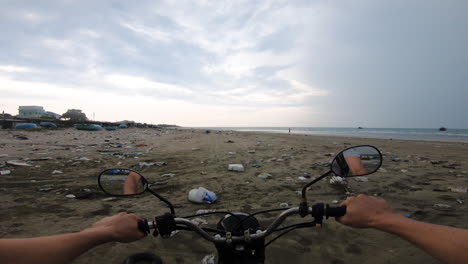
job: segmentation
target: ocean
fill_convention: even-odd
[[[447,131],[438,131],[438,128],[431,129],[425,128],[362,128],[364,129],[352,128],[314,127],[291,127],[291,133],[294,134],[335,136],[358,137],[394,139],[428,140],[441,141],[453,141],[468,142],[468,129],[452,129],[448,128]],[[205,129],[224,130],[251,131],[277,133],[288,133],[289,129],[288,127],[210,127]]]

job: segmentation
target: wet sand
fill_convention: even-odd
[[[97,176],[103,169],[116,167],[136,169],[152,182],[158,182],[155,190],[175,204],[177,216],[191,215],[200,209],[220,209],[249,212],[278,207],[282,202],[296,207],[301,200],[297,193],[305,182],[297,178],[308,172],[314,178],[327,171],[323,164],[331,160],[331,156],[352,145],[370,144],[379,148],[384,155],[383,169],[369,177],[368,183],[349,179],[349,186],[355,194],[362,193],[379,196],[389,201],[398,212],[418,220],[464,228],[468,228],[467,193],[455,192],[449,188],[468,188],[468,144],[460,142],[438,142],[295,135],[246,132],[213,131],[207,135],[200,130],[163,130],[130,128],[125,130],[88,132],[71,129],[31,132],[7,130],[0,130],[0,165],[9,160],[26,161],[30,166],[5,166],[0,171],[11,170],[10,174],[0,175],[1,212],[0,217],[0,238],[15,238],[50,235],[82,230],[103,217],[124,211],[133,212],[148,218],[168,212],[167,208],[150,193],[131,198],[120,198],[110,201],[102,200],[108,197],[97,188]],[[439,263],[422,251],[394,236],[370,229],[352,229],[329,219],[323,227],[296,230],[278,240],[267,248],[267,263]],[[158,253],[167,263],[198,263],[205,255],[216,252],[214,246],[193,233],[183,231],[168,239],[148,237],[140,241],[129,244],[112,243],[100,246],[82,255],[73,263],[120,263],[130,254],[146,251]],[[308,193],[309,203],[340,201],[346,197],[344,188],[329,185],[327,179],[316,184]],[[218,201],[213,204],[193,204],[186,200],[189,190],[201,186],[217,193]],[[229,172],[226,167],[232,163],[241,163],[246,168],[246,172]],[[268,225],[277,214],[271,213],[258,218],[263,226]],[[140,168],[139,162],[159,162],[167,165]],[[266,180],[256,177],[261,172],[271,173],[272,178]],[[298,217],[290,217],[286,225],[306,220]],[[204,217],[213,227],[220,217]],[[433,204],[445,204],[451,206],[449,210],[435,208]],[[14,135],[26,135],[27,140],[17,140]],[[175,173],[173,178],[161,177],[164,173]],[[83,199],[65,198],[69,193]],[[261,168],[252,168],[252,164],[260,164]]]

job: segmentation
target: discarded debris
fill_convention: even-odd
[[[452,208],[452,206],[451,205],[443,204],[434,204],[434,208],[441,210],[446,210]]]
[[[0,175],[7,175],[11,173],[11,171],[9,170],[1,170],[0,173]]]
[[[71,199],[75,199],[76,197],[76,196],[72,194],[69,194],[64,197]]]
[[[9,160],[11,161],[7,161],[6,164],[14,166],[23,167],[28,167],[32,166],[32,165],[25,162],[24,162],[17,160]]]
[[[143,143],[139,143],[134,146],[136,147],[144,147],[149,145]]]
[[[451,192],[462,193],[466,193],[468,192],[467,189],[468,188],[460,187],[448,187],[448,188]]]
[[[199,209],[201,210],[197,210],[195,214],[198,215],[205,214],[215,212],[217,211],[214,209]]]
[[[19,135],[14,137],[16,138],[14,139],[21,140],[28,140],[28,137],[26,136]]]
[[[115,197],[110,197],[102,199],[102,201],[114,201],[118,199]]]
[[[409,171],[405,169],[401,169],[402,174],[403,173],[407,173]]]
[[[257,177],[261,179],[268,179],[272,177],[272,175],[268,173],[263,172],[265,173],[260,173]]]
[[[228,170],[231,171],[236,171],[241,172],[245,171],[245,170],[242,164],[229,164],[228,166]]]
[[[357,176],[359,177],[354,177],[354,181],[355,180],[359,182],[367,182],[370,180],[366,177],[362,176]]]
[[[302,176],[299,176],[298,179],[302,181],[304,181],[308,179]]]
[[[175,176],[177,174],[171,173],[165,173],[167,174],[162,174],[161,177],[166,177],[171,178]]]
[[[287,208],[289,206],[288,203],[280,203],[280,208]]]
[[[164,166],[168,164],[165,162],[140,162],[139,165],[140,168],[146,167],[150,167],[155,165],[158,166]]]
[[[218,263],[218,261],[216,255],[212,254],[208,255],[207,255],[202,259],[201,264],[214,264]]]
[[[226,143],[234,143],[234,141],[232,140],[227,140]]]
[[[204,219],[200,218],[197,218],[190,220],[195,223],[197,223],[195,224],[199,226],[202,225],[207,225],[208,223],[208,221]]]
[[[81,157],[79,158],[75,158],[72,160],[79,161],[88,161],[92,160],[86,157]]]
[[[258,164],[253,164],[252,167],[256,168],[260,168],[262,166]]]
[[[228,152],[229,155],[235,155],[237,153],[235,152]]]
[[[211,203],[215,202],[217,198],[215,193],[211,191],[210,191],[203,187],[199,187],[198,189],[193,189],[189,192],[188,196],[188,200],[195,203]]]
[[[200,151],[200,148],[193,148],[190,150],[195,151]]]
[[[255,153],[257,151],[253,150],[248,150],[248,153]]]
[[[52,186],[54,185],[44,185],[39,187],[36,189],[40,192],[49,192],[53,189]]]
[[[51,173],[54,174],[63,174],[63,171],[59,170],[55,170]]]
[[[339,176],[332,176],[329,182],[332,185],[346,185],[347,183],[345,179],[346,178],[343,178]]]

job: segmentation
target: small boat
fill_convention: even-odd
[[[122,124],[118,126],[120,127],[118,128],[128,128],[128,126],[124,124]]]
[[[444,127],[440,127],[439,130],[440,131],[446,131],[448,130]]]
[[[74,127],[78,130],[95,131],[101,130],[103,128],[99,125],[93,124],[75,124]]]
[[[364,128],[359,126],[358,129],[362,129]]]
[[[104,128],[108,131],[118,130],[117,129],[117,127],[115,126],[107,126]]]
[[[40,125],[41,127],[48,128],[57,128],[57,125],[55,123],[49,122],[41,122]]]
[[[39,127],[36,124],[32,123],[20,123],[15,126],[15,129],[36,129]]]

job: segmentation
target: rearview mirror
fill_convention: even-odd
[[[115,196],[129,196],[141,194],[147,190],[148,186],[146,179],[142,175],[135,171],[127,169],[107,169],[100,174],[98,179],[99,187],[106,193]]]
[[[361,146],[357,146],[346,149],[338,154],[334,159],[331,164],[331,170],[335,175],[343,177],[350,177],[361,176],[371,174],[375,172],[379,169],[381,165],[383,160],[382,155],[378,149],[372,146],[366,145]]]

